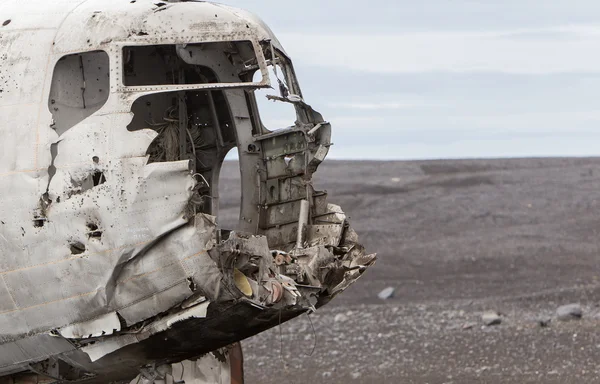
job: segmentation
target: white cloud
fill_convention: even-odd
[[[429,106],[425,103],[407,102],[384,102],[380,103],[370,102],[372,103],[364,102],[339,102],[335,103],[330,103],[326,106],[333,108],[351,109],[366,110],[396,110],[411,109],[420,107]]]
[[[329,154],[329,158],[361,160],[367,159],[388,160],[442,159],[522,157],[556,157],[599,156],[600,152],[595,142],[600,139],[600,135],[595,135],[594,140],[584,137],[570,137],[566,134],[563,138],[546,137],[511,139],[466,139],[440,143],[433,143],[425,141],[419,143],[411,142],[407,143],[400,140],[393,143],[378,143],[362,145],[355,145],[333,146]]]
[[[518,133],[524,131],[532,133],[554,133],[561,132],[566,133],[575,131],[582,132],[596,133],[600,132],[598,128],[600,124],[600,111],[582,111],[566,112],[558,110],[559,111],[513,113],[505,114],[451,115],[445,116],[444,119],[449,127],[469,127],[474,130],[485,129],[489,131]]]
[[[288,51],[301,65],[308,65],[345,68],[359,71],[381,73],[466,72],[497,72],[519,74],[544,74],[568,72],[600,72],[600,26],[579,25],[563,27],[536,29],[519,29],[489,32],[458,32],[442,31],[399,33],[392,35],[326,35],[284,34],[279,37]]]
[[[482,135],[499,134],[509,134],[517,136],[524,134],[568,134],[573,132],[595,135],[600,133],[600,111],[565,112],[561,111],[513,113],[509,114],[483,113],[464,111],[460,113],[452,113],[440,115],[434,113],[415,115],[382,116],[376,115],[346,116],[340,115],[332,116],[328,118],[335,129],[334,135],[363,135],[366,131],[400,139],[405,135],[420,132],[423,139],[429,139],[430,132],[469,133]]]

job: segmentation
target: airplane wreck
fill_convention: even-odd
[[[0,294],[0,383],[52,382],[103,383],[137,378],[137,382],[170,382],[186,364],[196,367],[198,382],[235,382],[230,356],[239,354],[236,343],[307,312],[313,312],[349,287],[377,259],[362,247],[341,208],[327,201],[327,192],[316,190],[311,179],[331,147],[331,125],[304,100],[290,59],[272,31],[259,19],[247,11],[204,1],[86,0],[0,0]],[[239,219],[236,228],[222,228],[219,223],[219,180],[222,163],[230,149],[238,152],[242,192]],[[271,102],[290,104],[295,110],[292,126],[267,129],[262,122],[255,91],[272,89]]]

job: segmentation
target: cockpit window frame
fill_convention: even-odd
[[[117,57],[117,64],[115,62],[117,91],[121,93],[147,93],[190,90],[231,89],[237,89],[242,88],[247,89],[270,88],[271,84],[268,71],[268,65],[260,44],[256,39],[245,36],[238,39],[195,41],[162,41],[158,42],[138,41],[130,41],[113,43],[113,48],[118,52]],[[259,82],[216,83],[194,84],[160,85],[126,86],[124,80],[124,68],[123,63],[125,62],[124,51],[126,47],[159,45],[169,45],[192,44],[215,43],[231,42],[232,41],[250,41],[257,59],[258,67],[262,75],[262,80]]]

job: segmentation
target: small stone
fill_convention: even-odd
[[[332,375],[332,373],[328,371],[327,372],[323,372],[322,375],[323,378],[330,378]]]
[[[349,319],[348,318],[345,314],[339,313],[341,314],[337,314],[334,318],[334,321],[337,322],[345,322]]]
[[[551,322],[551,319],[549,318],[543,318],[538,320],[538,325],[543,328],[549,327]]]
[[[483,366],[481,367],[477,369],[476,368],[476,373],[480,374],[490,370],[492,368],[487,366]]]
[[[393,287],[387,287],[378,294],[378,297],[383,300],[387,300],[393,298],[395,292],[395,288]]]
[[[568,305],[562,306],[557,309],[556,314],[558,320],[563,321],[577,320],[581,319],[583,315],[583,311],[580,304],[570,304]]]
[[[469,323],[465,323],[462,327],[463,330],[469,330],[473,328],[478,324],[471,322]]]
[[[361,377],[361,373],[359,372],[353,372],[351,375],[352,379],[356,380],[357,379]]]
[[[488,326],[498,325],[501,324],[502,320],[498,312],[496,311],[486,311],[482,316],[482,320],[485,325]]]

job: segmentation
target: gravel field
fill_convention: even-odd
[[[600,237],[600,158],[573,159],[521,159],[400,162],[326,161],[316,175],[316,187],[330,191],[330,201],[343,206],[368,251],[379,254],[379,262],[354,286],[316,314],[304,316],[244,342],[247,383],[589,383],[600,382]],[[235,163],[226,163],[223,173],[222,206],[225,221],[234,221],[238,196]],[[561,305],[579,303],[584,317],[570,321],[559,321],[556,312]],[[500,325],[485,326],[481,316],[489,309],[499,314]],[[395,287],[395,296],[385,302],[376,296],[385,287]]]

